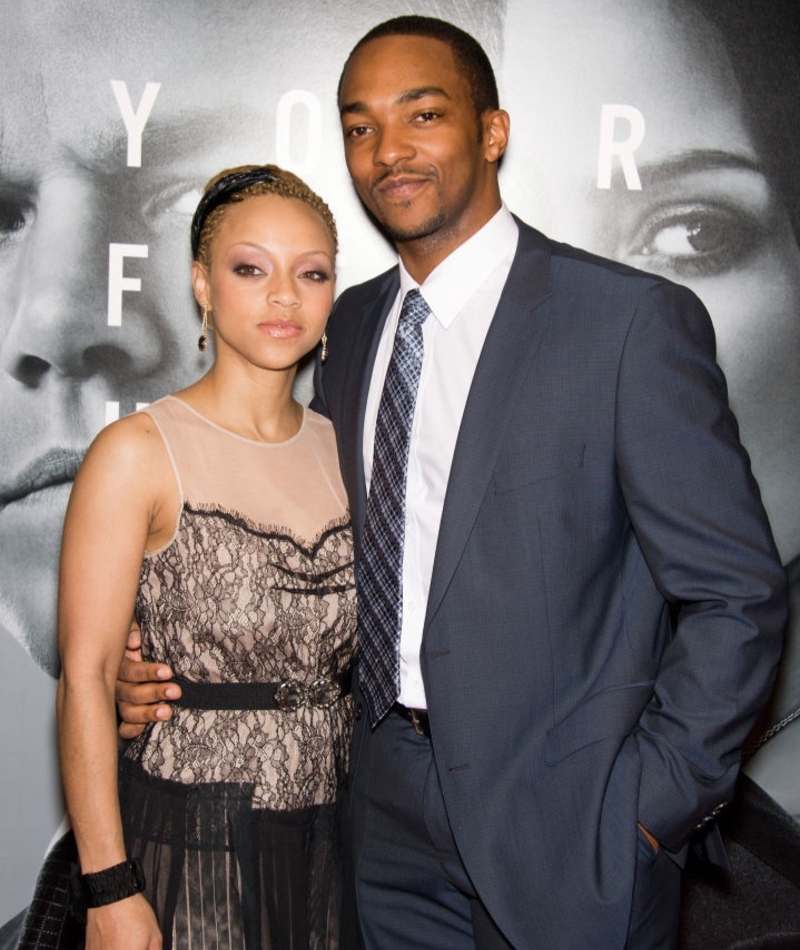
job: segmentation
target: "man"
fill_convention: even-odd
[[[476,42],[442,21],[413,17],[386,22],[365,36],[349,56],[338,89],[347,164],[359,197],[398,250],[401,266],[341,296],[328,327],[328,360],[317,375],[317,404],[336,425],[342,469],[350,495],[359,567],[361,657],[351,772],[356,879],[362,935],[367,948],[663,948],[675,946],[681,865],[694,828],[709,821],[732,793],[741,743],[771,687],[785,615],[784,577],[714,359],[713,335],[705,309],[689,291],[553,242],[512,218],[501,204],[496,168],[508,142],[508,115],[499,109],[491,66]],[[119,693],[126,700],[169,696],[164,685]],[[154,672],[146,666],[123,675],[140,679]]]

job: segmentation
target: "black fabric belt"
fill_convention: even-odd
[[[251,709],[292,711],[304,706],[327,708],[352,691],[352,667],[343,673],[322,677],[307,685],[291,679],[272,683],[201,683],[176,677],[174,681],[181,687],[182,695],[180,699],[172,701],[174,705],[197,709],[220,710],[240,710]]]
[[[396,713],[411,723],[416,733],[421,736],[430,739],[431,737],[428,712],[425,710],[410,708],[403,705],[396,701],[391,708]]]

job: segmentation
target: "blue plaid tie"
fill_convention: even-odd
[[[404,299],[377,416],[372,471],[357,583],[358,603],[359,681],[374,725],[388,712],[399,692],[399,650],[402,607],[402,577],[407,469],[410,435],[423,357],[422,324],[431,311],[418,289],[411,289]]]

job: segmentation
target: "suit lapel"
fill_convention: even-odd
[[[366,408],[373,368],[382,330],[399,288],[399,271],[396,267],[381,279],[372,298],[363,309],[358,331],[355,335],[346,377],[357,383],[345,389],[345,401],[342,415],[344,436],[339,443],[342,457],[348,461],[350,470],[345,484],[355,486],[355,492],[350,493],[351,515],[356,546],[359,551],[365,518],[367,498],[364,470],[363,443]]]
[[[550,255],[546,238],[519,222],[520,230],[519,245],[476,369],[459,432],[443,509],[426,616],[426,627],[433,618],[451,581],[489,485],[507,425],[521,385],[533,360],[545,331],[547,321],[534,313],[535,308],[550,292]]]

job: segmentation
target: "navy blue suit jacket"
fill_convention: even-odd
[[[786,609],[784,576],[717,365],[712,325],[703,305],[688,289],[556,243],[521,223],[519,246],[475,373],[457,442],[438,540],[421,655],[435,758],[456,842],[477,891],[508,939],[518,947],[579,948],[624,945],[630,907],[638,820],[678,856],[696,827],[732,796],[741,743],[768,695],[779,654]],[[315,407],[333,419],[359,552],[366,505],[362,450],[364,411],[378,338],[400,283],[396,269],[341,294],[328,325],[329,359],[317,372]],[[358,780],[358,749],[366,715],[356,723],[351,774]]]

